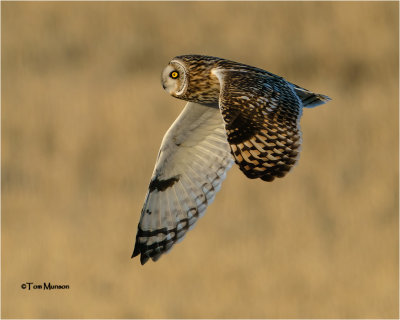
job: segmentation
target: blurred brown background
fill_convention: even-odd
[[[257,2],[247,3],[209,2],[169,3],[145,2],[56,3],[52,2],[2,2],[2,317],[78,318],[196,318],[200,317],[225,318],[398,318],[398,69],[398,2]],[[186,104],[169,96],[161,89],[160,72],[173,56],[190,53],[214,55],[264,68],[308,89],[331,96],[334,100],[316,109],[306,109],[302,119],[303,147],[299,165],[284,179],[270,183],[249,180],[234,166],[214,202],[192,232],[167,255],[142,267],[138,259],[130,260],[141,208],[163,134]],[[20,285],[25,282],[41,283],[69,284],[70,290],[23,290]]]

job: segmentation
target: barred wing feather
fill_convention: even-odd
[[[226,127],[228,141],[230,144],[235,161],[246,176],[252,179],[259,178],[266,181],[271,181],[278,177],[283,177],[295,164],[298,158],[301,144],[301,134],[299,122],[302,112],[302,105],[301,101],[294,91],[293,86],[281,77],[273,77],[267,74],[250,74],[239,71],[223,70],[216,70],[215,73],[221,84],[220,107]]]
[[[154,261],[158,260],[161,255],[169,251],[173,245],[183,239],[187,231],[194,227],[196,222],[204,213],[207,207],[214,199],[216,193],[220,188],[227,172],[234,162],[227,139],[222,117],[219,109],[201,105],[189,102],[163,138],[162,143],[141,214],[134,251],[132,257],[139,255],[142,264],[146,263],[150,258]]]

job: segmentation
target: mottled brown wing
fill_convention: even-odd
[[[220,100],[219,102],[224,121],[228,139],[235,161],[246,176],[253,179],[258,178],[267,181],[271,181],[278,177],[283,177],[295,164],[298,158],[301,144],[301,133],[299,123],[302,111],[302,105],[300,100],[293,90],[293,86],[282,78],[248,72],[223,70],[215,70],[214,74],[219,78],[221,86]]]

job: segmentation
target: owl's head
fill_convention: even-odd
[[[180,98],[186,93],[188,85],[188,77],[183,61],[173,60],[163,69],[162,76],[161,80],[163,87],[170,95]]]
[[[207,105],[218,106],[220,86],[218,78],[212,73],[212,69],[217,66],[217,62],[222,59],[217,58],[197,55],[184,55],[173,58],[162,72],[162,84],[164,89],[171,95],[177,98],[188,101]]]

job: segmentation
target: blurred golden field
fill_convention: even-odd
[[[398,122],[398,47],[398,2],[1,2],[2,49],[1,53],[2,115],[2,318],[395,318],[399,317]],[[213,55],[264,68],[310,90],[329,95],[333,100],[324,106],[304,110],[302,121],[303,147],[299,163],[286,178],[270,183],[246,179],[237,167],[233,168],[206,214],[180,244],[157,262],[141,266],[138,259],[131,259],[140,212],[163,134],[186,104],[167,95],[160,85],[160,72],[173,56],[190,53]],[[49,281],[54,284],[69,284],[69,290],[23,290],[20,285],[28,281],[39,285]]]

